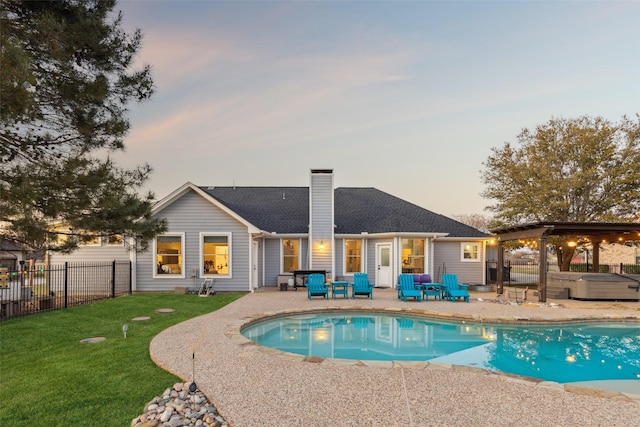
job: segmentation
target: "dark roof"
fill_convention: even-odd
[[[5,251],[22,251],[23,249],[24,248],[16,243],[7,241],[2,240],[4,241],[0,241],[0,250]]]
[[[453,219],[440,215],[374,188],[341,188],[334,189],[336,234],[385,233],[448,233],[448,237],[486,237],[487,234]],[[199,187],[204,191],[254,225],[263,230],[282,234],[291,233],[309,233],[309,187]]]

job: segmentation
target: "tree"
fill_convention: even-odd
[[[493,227],[515,225],[530,222],[631,222],[640,210],[640,114],[634,120],[624,117],[616,124],[599,117],[593,118],[586,116],[569,119],[553,119],[531,130],[524,128],[517,138],[519,146],[507,143],[501,148],[493,148],[490,156],[483,164],[485,168],[481,176],[487,188],[481,195],[496,202],[487,208],[494,213]],[[561,270],[567,271],[575,248],[568,246],[566,236],[553,241]]]
[[[465,224],[485,233],[489,233],[490,228],[489,225],[491,220],[488,216],[481,214],[476,213],[472,214],[459,214],[453,215],[453,219]]]
[[[146,164],[130,170],[120,168],[112,162],[108,154],[125,148],[123,140],[129,129],[128,103],[148,100],[154,92],[149,65],[132,71],[132,62],[141,45],[141,31],[126,34],[121,28],[122,15],[112,13],[116,0],[80,0],[34,1],[1,0],[0,48],[2,69],[0,84],[0,239],[15,242],[33,250],[71,251],[81,242],[94,238],[96,234],[129,236],[137,243],[137,250],[144,250],[149,240],[167,227],[164,222],[152,218],[153,193],[141,195],[136,191],[148,178],[152,168]],[[59,239],[60,228],[54,226],[63,224],[71,238]]]

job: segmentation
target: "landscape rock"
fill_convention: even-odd
[[[202,392],[196,388],[194,392],[189,391],[189,383],[177,383],[171,388],[165,390],[161,397],[156,397],[145,406],[144,413],[133,419],[131,423],[131,427],[177,427],[182,426],[205,427],[227,427],[228,424]]]

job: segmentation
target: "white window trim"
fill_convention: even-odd
[[[232,233],[230,232],[200,232],[199,243],[199,267],[200,277],[213,278],[232,278]],[[228,274],[205,274],[204,271],[203,253],[204,247],[204,236],[222,236],[227,238],[228,248]]]
[[[342,261],[343,265],[342,268],[343,276],[353,276],[356,272],[346,272],[347,264],[347,259],[346,246],[347,240],[361,240],[361,251],[360,255],[361,261],[361,267],[360,265],[361,270],[357,272],[365,272],[364,261],[364,253],[365,243],[364,239],[349,239],[346,238],[342,239],[343,243],[342,245],[343,249],[343,257]]]
[[[481,246],[480,242],[461,242],[460,246],[461,252],[461,262],[481,262]],[[476,249],[477,257],[478,258],[473,259],[469,259],[464,257],[465,250],[465,246],[468,246],[466,245],[475,246],[476,246],[477,250]]]
[[[168,279],[185,278],[185,267],[186,263],[185,248],[185,232],[178,233],[174,232],[170,232],[168,233],[164,233],[157,236],[153,240],[153,253],[152,268],[153,278],[162,279]],[[157,237],[163,237],[166,236],[181,236],[181,254],[182,258],[181,273],[180,275],[168,274],[157,274]]]
[[[300,238],[296,239],[288,238],[281,238],[279,243],[280,259],[280,273],[285,274],[289,272],[284,272],[284,249],[283,251],[284,240],[297,240],[298,242],[298,270],[302,264],[301,265],[302,246],[302,242]]]

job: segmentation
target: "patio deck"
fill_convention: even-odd
[[[151,356],[158,365],[189,381],[192,377],[192,352],[195,352],[195,381],[231,426],[240,427],[265,426],[370,426],[509,426],[516,425],[539,426],[633,426],[640,417],[640,380],[614,385],[618,391],[606,390],[608,384],[592,384],[601,388],[582,387],[545,382],[473,368],[423,362],[379,362],[313,358],[292,355],[258,346],[238,334],[241,325],[266,313],[310,308],[351,307],[403,310],[418,310],[445,317],[459,316],[481,318],[485,321],[524,319],[547,321],[589,319],[639,319],[640,302],[606,303],[563,300],[549,300],[542,306],[536,302],[520,305],[494,303],[495,293],[473,293],[470,303],[445,301],[401,302],[394,289],[374,289],[374,299],[308,300],[306,292],[280,292],[273,288],[263,288],[218,310],[167,329],[152,340],[150,347]]]

